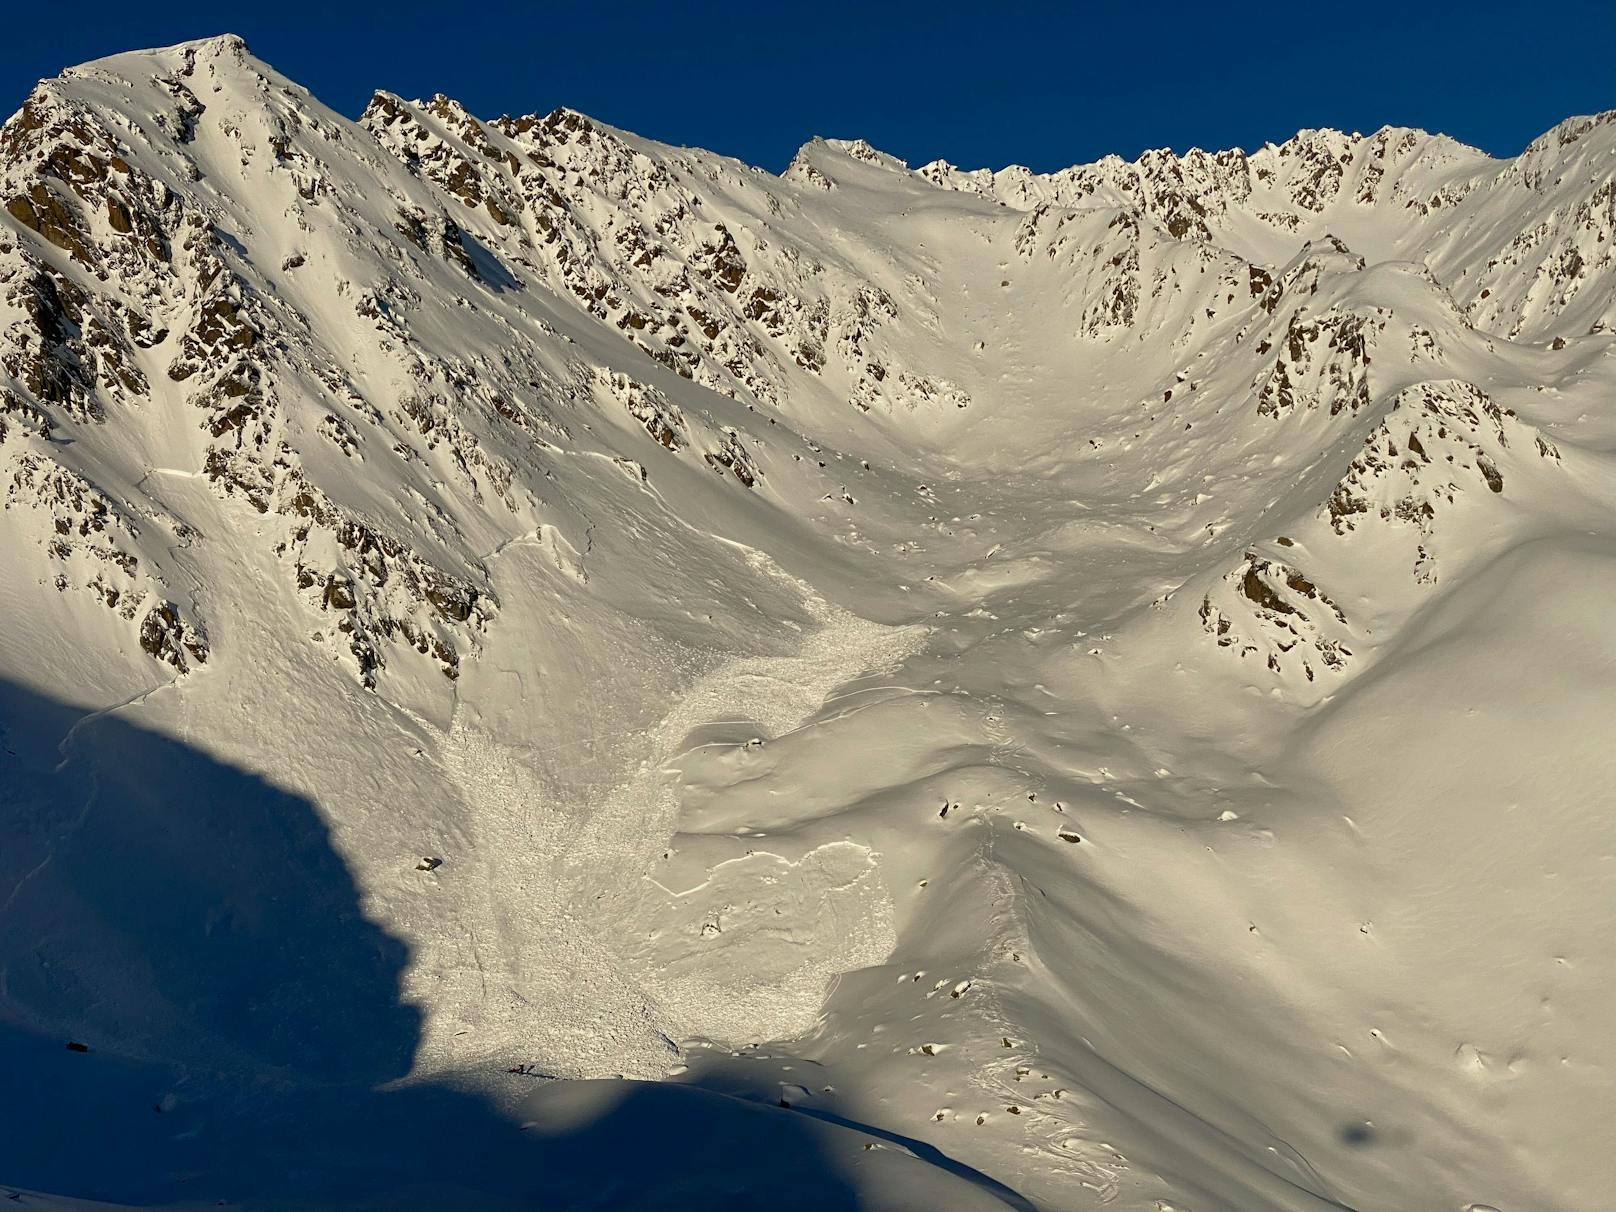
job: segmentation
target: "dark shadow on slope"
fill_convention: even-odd
[[[149,1092],[140,1105],[147,1119],[169,1114],[200,1096],[212,1116],[254,1107],[277,1092],[312,1085],[373,1085],[406,1075],[419,1037],[419,1013],[398,999],[407,948],[363,916],[353,880],[309,802],[114,714],[94,718],[11,685],[0,685],[0,1012],[7,1061],[40,1083],[18,1089],[24,1130],[0,1139],[0,1178],[45,1188],[76,1176],[109,1197],[130,1195],[121,1178],[144,1169],[141,1150],[117,1147],[118,1127],[83,1076],[108,1064]],[[110,1133],[102,1142],[61,1119],[64,1088],[84,1100],[71,1114]],[[171,1151],[176,1169],[202,1162],[208,1134]],[[124,1158],[117,1168],[86,1165],[103,1147]],[[86,1053],[67,1053],[69,1039],[89,1047]],[[171,1120],[157,1134],[173,1135]]]
[[[1035,1205],[1011,1187],[954,1158],[928,1142],[865,1122],[846,1111],[829,1087],[810,1091],[815,1063],[798,1057],[764,1054],[725,1056],[715,1051],[704,1058],[698,1052],[687,1057],[693,1069],[690,1077],[681,1079],[703,1089],[741,1100],[772,1103],[788,1108],[787,1114],[802,1116],[896,1146],[936,1172],[957,1178],[964,1188],[972,1188],[1014,1212],[1035,1212]],[[789,1072],[793,1080],[787,1083],[770,1074]]]
[[[461,231],[460,238],[462,247],[470,263],[474,268],[476,278],[496,294],[524,290],[524,283],[511,273],[501,260],[470,232]]]
[[[392,1084],[408,1072],[420,1034],[419,1012],[399,1000],[407,947],[363,916],[355,882],[310,802],[115,714],[96,717],[0,682],[0,1064],[7,1077],[0,1185],[131,1204],[226,1202],[239,1208],[556,1209],[851,1209],[909,1206],[891,1192],[949,1189],[959,1179],[850,1129],[695,1087],[658,1083],[509,1081],[526,1096],[517,1122],[480,1098],[435,1084]]]
[[[407,1073],[420,1027],[417,1012],[397,1000],[406,948],[361,915],[356,887],[309,803],[178,742],[133,726],[114,714],[94,718],[10,686],[0,689],[0,741],[6,774],[0,785],[5,844],[0,856],[0,903],[5,906],[0,944],[8,1015],[53,1026],[108,1047],[184,1060],[198,1070],[249,1070],[266,1079],[380,1083]]]
[[[804,1106],[795,1108],[798,1113],[861,1132],[900,1146],[924,1163],[963,1180],[998,1198],[1008,1208],[1020,1212],[1036,1212],[1035,1205],[1011,1188],[988,1175],[949,1156],[930,1144],[838,1114],[835,1110]]]

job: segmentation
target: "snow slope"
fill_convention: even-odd
[[[1616,646],[1602,620],[1616,581],[1616,113],[1568,120],[1507,162],[1418,131],[1310,132],[1255,153],[1152,153],[1048,174],[909,167],[861,142],[811,141],[783,175],[640,139],[571,112],[479,121],[450,99],[381,95],[349,122],[225,37],[87,63],[40,85],[0,133],[0,806],[0,1039],[15,1083],[0,1170],[26,1206],[648,1208],[1587,1209],[1612,1202],[1616,973],[1609,951]]]

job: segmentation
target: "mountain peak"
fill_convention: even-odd
[[[226,33],[208,37],[185,41],[167,46],[120,53],[89,61],[63,70],[61,77],[67,79],[83,76],[126,76],[131,72],[141,75],[149,74],[151,65],[187,73],[198,64],[248,65],[264,66],[252,56],[245,39],[236,34]]]

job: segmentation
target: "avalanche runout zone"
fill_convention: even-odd
[[[791,948],[796,962],[783,972],[762,971],[744,943],[703,958],[695,971],[671,972],[656,954],[628,946],[659,892],[675,903],[700,889],[672,892],[656,881],[668,845],[676,846],[680,801],[677,768],[683,742],[706,724],[744,720],[756,726],[759,741],[786,738],[822,709],[828,691],[866,671],[892,668],[923,642],[926,628],[872,623],[833,606],[757,552],[746,551],[748,561],[803,595],[813,622],[788,656],[709,656],[708,669],[681,691],[671,711],[638,743],[613,755],[638,764],[591,802],[577,804],[544,789],[548,781],[522,752],[457,719],[440,753],[464,804],[471,869],[456,877],[456,886],[477,889],[476,901],[456,907],[455,933],[423,941],[406,988],[429,1012],[419,1062],[423,1072],[511,1059],[560,1075],[660,1078],[679,1062],[678,1042],[695,1036],[736,1043],[792,1037],[812,1024],[826,986],[837,973],[883,961],[893,945],[890,905],[880,885],[878,856],[848,843],[814,850],[796,863],[771,856],[760,841],[747,854],[800,871],[798,900],[847,900],[847,907]],[[774,874],[735,878],[733,868],[745,860],[722,861],[708,875],[714,881],[775,883]],[[507,936],[485,962],[479,938],[490,932]],[[852,853],[853,870],[843,876],[832,855],[838,848]],[[857,710],[856,706],[829,713],[834,720]],[[475,1042],[457,1043],[469,1028]]]

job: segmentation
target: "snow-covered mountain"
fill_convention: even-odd
[[[1616,706],[1616,112],[1567,120],[1509,161],[1416,130],[1310,131],[1256,152],[1156,152],[1043,174],[908,165],[861,142],[813,140],[780,177],[714,154],[649,142],[572,112],[478,120],[452,99],[378,95],[350,122],[225,37],[95,61],[42,83],[0,131],[0,803],[0,1045],[14,1080],[0,1173],[29,1206],[691,1208],[1590,1209],[1616,1190],[1616,965],[1610,953]]]

